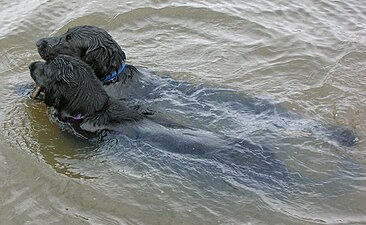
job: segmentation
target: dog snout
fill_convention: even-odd
[[[29,68],[31,74],[34,73],[35,70],[40,69],[43,67],[44,62],[38,61],[34,61],[36,62],[31,62],[33,63],[29,64],[28,68]]]
[[[32,72],[33,72],[35,68],[35,64],[37,63],[33,62],[28,66],[28,67],[31,73]]]
[[[43,48],[48,45],[47,41],[45,39],[41,39],[37,41],[36,44],[37,48]]]

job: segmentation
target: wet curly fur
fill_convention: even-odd
[[[29,67],[31,76],[38,86],[40,86],[45,90],[44,103],[48,106],[53,106],[61,115],[72,117],[80,114],[84,118],[82,123],[88,123],[97,127],[102,127],[126,121],[134,121],[143,119],[147,115],[153,113],[150,111],[139,111],[139,106],[130,106],[127,102],[117,100],[107,95],[101,84],[97,79],[91,67],[81,60],[68,56],[60,55],[46,62],[39,61],[31,63]]]
[[[71,28],[66,32],[59,36],[44,38],[40,39],[36,44],[39,53],[42,58],[47,61],[52,59],[60,55],[68,55],[82,60],[92,67],[96,76],[103,84],[103,88],[107,91],[108,95],[119,98],[144,99],[149,92],[156,84],[151,83],[147,77],[142,75],[134,66],[125,64],[125,68],[118,77],[111,82],[102,82],[107,76],[121,68],[122,64],[126,62],[126,55],[116,41],[103,29],[93,26],[84,25]],[[148,91],[146,87],[151,87]]]
[[[61,36],[44,38],[39,40],[36,44],[40,55],[44,60],[49,60],[59,55],[69,55],[81,59],[92,67],[96,75],[99,79],[103,79],[111,73],[119,68],[126,59],[126,55],[125,54],[115,40],[104,30],[100,28],[92,26],[77,26],[70,29]]]

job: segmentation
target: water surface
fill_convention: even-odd
[[[206,1],[141,1],[137,2],[101,1],[31,1],[0,1],[0,120],[1,124],[0,179],[0,220],[5,224],[322,224],[366,224],[365,152],[366,116],[366,7],[358,1],[258,1],[251,3],[232,1],[220,1],[213,3]],[[163,112],[186,126],[193,127],[200,132],[193,133],[221,146],[229,139],[223,137],[237,138],[261,147],[261,151],[221,153],[211,156],[175,152],[122,134],[108,134],[101,139],[85,140],[59,127],[43,103],[30,100],[29,95],[33,84],[28,71],[28,63],[40,59],[34,44],[39,38],[62,34],[70,27],[84,24],[96,25],[106,29],[125,50],[128,63],[140,67],[146,76],[156,76],[163,81],[162,94],[153,101]],[[357,133],[358,143],[350,147],[341,145],[323,131],[315,132],[318,127],[346,127]],[[268,160],[246,161],[264,158]],[[235,145],[232,149],[243,149]]]

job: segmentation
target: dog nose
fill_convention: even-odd
[[[45,39],[41,39],[36,42],[36,46],[39,48],[43,46],[47,45],[47,41]]]
[[[30,71],[33,71],[34,69],[34,63],[31,63],[31,65],[30,63],[28,67]]]
[[[36,66],[37,62],[34,62],[30,63],[28,67],[31,73],[32,72],[33,72]]]
[[[31,64],[28,66],[30,74],[32,74],[34,70],[34,66],[35,65]]]

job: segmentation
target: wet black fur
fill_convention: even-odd
[[[59,55],[67,55],[75,57],[82,60],[92,67],[96,76],[100,80],[102,80],[113,72],[118,70],[126,59],[126,55],[116,41],[103,29],[93,26],[83,25],[85,26],[77,26],[69,29],[67,32],[60,36],[44,38],[40,39],[36,44],[40,55],[45,61],[50,60]],[[102,85],[109,95],[118,98],[124,98],[143,99],[157,84],[150,83],[149,79],[144,76],[132,65],[126,65],[124,70],[114,82]]]
[[[96,75],[100,79],[102,79],[118,69],[126,59],[126,55],[121,48],[111,36],[104,30],[100,28],[92,26],[77,26],[68,30],[67,32],[60,36],[40,39],[36,44],[40,55],[44,60],[49,60],[61,54],[75,57],[81,59],[92,67]]]
[[[60,55],[46,62],[32,62],[29,67],[32,78],[38,85],[44,88],[45,92],[44,102],[48,106],[54,107],[60,114],[72,117],[80,114],[85,117],[82,123],[90,123],[94,126],[102,127],[125,121],[135,121],[144,118],[144,113],[134,109],[123,101],[119,101],[108,96],[101,84],[97,79],[91,67],[82,61],[78,59],[68,56]]]

